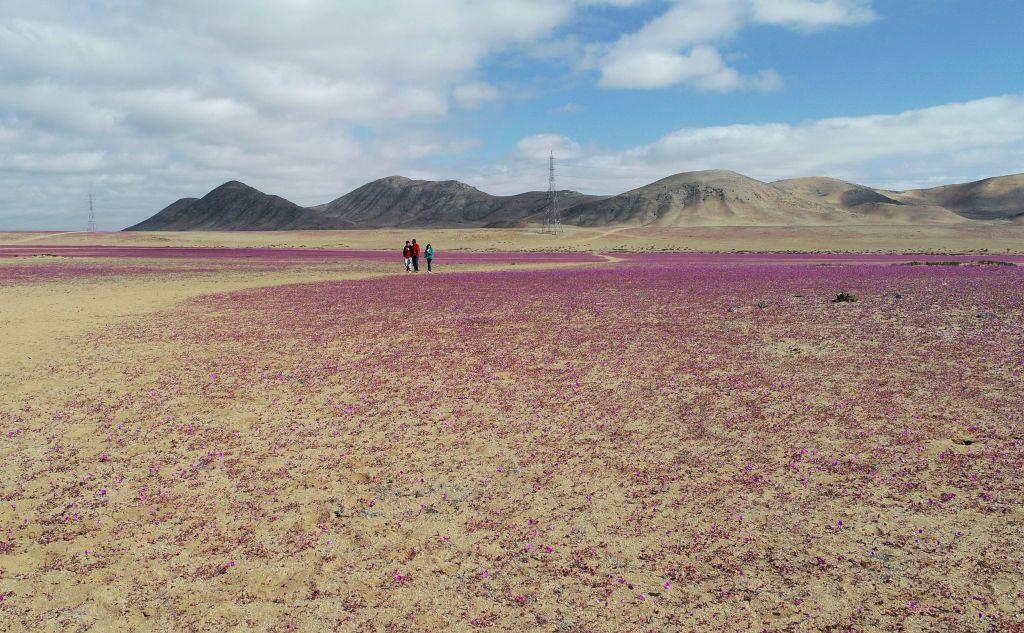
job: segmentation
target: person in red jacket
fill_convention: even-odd
[[[420,252],[420,246],[417,242],[416,239],[412,239],[411,246],[411,254],[413,270],[415,272],[419,271],[418,264]]]
[[[407,240],[403,249],[403,257],[405,265],[407,272],[412,272],[412,248],[410,242]]]

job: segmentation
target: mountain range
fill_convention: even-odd
[[[731,171],[713,170],[677,174],[615,196],[594,196],[571,191],[556,192],[563,223],[588,227],[623,226],[750,226],[969,223],[973,221],[1008,221],[1024,225],[1024,174],[998,177],[970,183],[907,191],[889,191],[824,177],[799,178],[766,183]],[[238,181],[227,182],[200,198],[182,198],[144,221],[125,229],[131,231],[365,229],[409,227],[438,228],[522,228],[542,221],[550,206],[550,193],[537,191],[508,196],[493,196],[460,181],[425,181],[393,176],[370,182],[330,202],[306,208],[274,195],[268,195]]]

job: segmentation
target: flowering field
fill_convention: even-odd
[[[210,295],[95,333],[81,357],[57,364],[16,394],[2,395],[3,506],[0,517],[0,616],[19,627],[63,631],[116,620],[130,630],[462,630],[641,631],[688,630],[1022,630],[1024,611],[1024,266],[907,266],[888,261],[798,261],[774,258],[615,256],[623,261],[580,268],[456,273],[286,285]],[[832,303],[842,290],[858,301]]]
[[[0,258],[43,256],[53,256],[69,258],[132,258],[146,260],[177,259],[228,260],[250,260],[256,262],[318,263],[340,260],[353,260],[401,263],[400,248],[391,251],[377,250],[287,248],[173,247],[101,245],[79,246],[53,245],[0,245]],[[604,261],[601,257],[589,253],[571,252],[518,252],[502,251],[480,252],[446,251],[438,252],[437,263],[472,264],[548,263],[582,263]]]
[[[335,249],[123,246],[0,245],[0,287],[17,285],[146,276],[191,275],[210,273],[307,271],[322,275],[326,270],[341,273],[383,273],[402,269],[402,260],[397,251]],[[435,263],[439,271],[454,268],[522,265],[581,264],[607,261],[603,256],[585,253],[469,252],[453,251],[440,254]],[[421,261],[421,268],[426,270],[426,261]]]
[[[168,280],[191,279],[229,274],[244,275],[314,272],[321,275],[326,272],[343,273],[382,273],[388,270],[383,262],[371,260],[335,260],[324,262],[222,259],[187,259],[76,257],[34,257],[0,258],[0,288],[25,285],[111,281],[143,278]]]

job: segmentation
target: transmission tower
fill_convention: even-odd
[[[93,197],[90,191],[88,198],[89,208],[89,212],[87,224],[87,232],[94,232],[97,230],[96,226],[96,222],[93,201]]]
[[[555,234],[561,232],[561,217],[558,209],[558,205],[555,172],[555,159],[552,151],[549,154],[549,173],[548,184],[549,208],[545,214],[542,228],[542,232]]]

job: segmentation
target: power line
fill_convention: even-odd
[[[542,228],[542,232],[556,234],[562,231],[561,218],[558,208],[558,200],[555,171],[555,158],[552,150],[549,154],[549,170],[548,185],[549,207],[543,221]]]
[[[87,232],[95,232],[97,231],[95,214],[94,210],[93,197],[91,191],[88,196],[89,212],[87,224]]]

